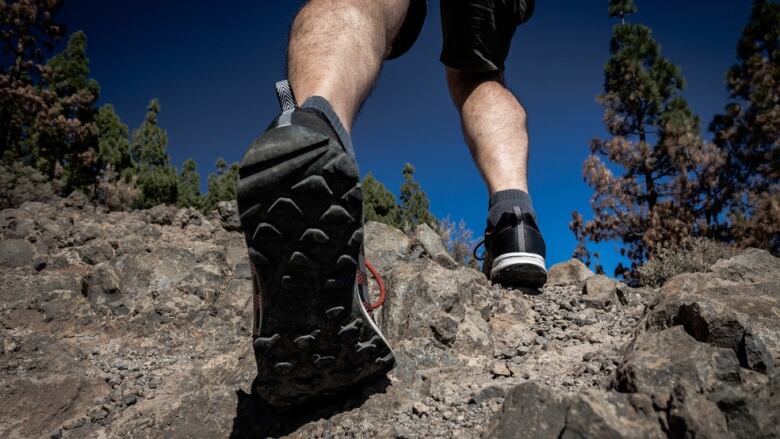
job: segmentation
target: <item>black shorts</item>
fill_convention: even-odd
[[[504,63],[509,51],[512,38],[518,25],[527,21],[534,12],[535,0],[441,0],[441,15],[443,39],[443,47],[440,59],[447,66],[463,70],[480,72],[504,70]],[[411,0],[405,21],[387,59],[395,58],[406,52],[413,44],[421,30],[427,8],[426,0]]]

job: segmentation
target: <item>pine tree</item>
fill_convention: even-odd
[[[203,204],[203,198],[200,193],[200,177],[197,171],[194,159],[187,159],[183,164],[181,173],[179,175],[178,184],[177,199],[176,204],[180,207],[188,207],[200,209]]]
[[[595,189],[591,204],[594,216],[587,222],[575,211],[570,226],[580,243],[575,254],[589,262],[590,256],[585,245],[586,240],[600,242],[618,239],[623,242],[621,253],[631,261],[631,267],[618,266],[615,273],[627,275],[635,272],[636,266],[650,256],[658,246],[678,242],[686,236],[708,236],[721,219],[709,203],[707,193],[718,186],[717,176],[723,155],[717,146],[702,141],[699,130],[699,121],[681,96],[684,82],[679,68],[661,55],[660,47],[647,26],[625,22],[625,18],[637,11],[632,0],[610,0],[609,15],[622,18],[614,27],[610,47],[610,57],[605,67],[605,93],[597,98],[605,110],[604,121],[612,139],[594,139],[590,144],[591,154],[584,164],[584,180]],[[602,159],[608,160],[621,171],[616,175]]]
[[[134,165],[130,156],[129,139],[129,131],[127,126],[123,123],[111,104],[104,104],[99,110],[95,118],[98,138],[98,158],[101,169],[109,163],[118,174],[122,174],[125,170],[132,169]]]
[[[66,190],[77,189],[88,192],[95,183],[98,171],[97,162],[97,131],[94,120],[96,109],[95,105],[99,95],[99,86],[96,80],[89,78],[89,61],[86,54],[87,40],[85,34],[80,31],[72,34],[65,49],[47,62],[47,68],[44,78],[47,88],[57,98],[38,115],[36,126],[36,143],[39,168],[51,177],[55,177],[59,166],[64,167],[64,182]]]
[[[178,178],[175,170],[170,163],[170,159],[167,150],[167,132],[158,126],[158,115],[160,111],[160,106],[157,99],[152,99],[149,104],[147,115],[141,125],[134,131],[130,149],[130,154],[138,170],[138,185],[140,192],[139,206],[145,208],[152,207],[158,204],[175,204],[177,197]]]
[[[375,221],[387,224],[397,228],[401,228],[400,217],[400,209],[393,194],[380,182],[374,178],[372,174],[368,173],[363,180],[361,185],[362,189],[364,210],[363,209],[365,221]]]
[[[710,125],[710,129],[715,135],[715,143],[727,153],[723,174],[729,181],[712,194],[713,203],[722,208],[728,208],[730,223],[720,231],[724,240],[732,240],[741,246],[754,246],[771,249],[776,255],[780,249],[780,5],[766,0],[754,0],[749,20],[737,45],[737,63],[729,69],[726,80],[732,101],[727,105],[723,114],[716,116]]]
[[[231,164],[229,169],[226,161],[220,157],[215,164],[217,169],[215,173],[210,174],[208,178],[208,190],[201,210],[206,213],[210,212],[216,208],[217,204],[221,201],[228,201],[235,200],[237,195],[237,187],[239,166],[238,163]]]
[[[43,60],[44,54],[52,50],[57,39],[64,34],[64,27],[54,19],[63,2],[56,0],[39,1],[33,0],[5,0],[0,7],[0,51],[3,55],[0,59],[0,158],[22,159],[31,163],[31,129],[39,112],[46,108],[52,98],[52,93],[41,87],[41,72],[46,70]]]
[[[400,222],[403,229],[409,230],[420,224],[425,223],[435,229],[439,227],[434,215],[429,211],[429,202],[426,193],[422,191],[420,185],[414,178],[415,169],[410,163],[406,163],[403,169],[404,182],[402,184],[400,190]]]

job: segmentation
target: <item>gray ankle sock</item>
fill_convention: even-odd
[[[310,96],[300,107],[312,109],[320,113],[329,123],[336,133],[343,147],[353,160],[355,159],[355,154],[350,135],[349,135],[329,102],[324,98],[320,96]]]
[[[488,222],[490,227],[494,227],[500,219],[503,213],[512,212],[514,207],[518,206],[522,211],[530,213],[536,219],[536,215],[532,205],[530,196],[528,193],[518,189],[509,189],[496,192],[490,196],[489,203]]]

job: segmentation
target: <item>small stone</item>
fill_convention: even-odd
[[[104,419],[108,416],[109,413],[101,407],[96,407],[98,408],[93,409],[88,412],[88,415],[93,423],[94,422]]]
[[[602,275],[595,275],[586,279],[582,291],[583,295],[581,299],[587,306],[600,309],[606,309],[615,304],[620,304],[616,291],[617,285],[615,281]]]
[[[7,355],[19,349],[18,345],[14,340],[10,339],[7,339],[3,340],[3,353]]]
[[[510,362],[506,364],[512,375],[516,377],[521,375],[523,372],[522,365],[511,362]]]
[[[493,364],[491,369],[491,373],[495,376],[503,376],[507,377],[511,376],[511,372],[504,361],[498,361]]]
[[[65,430],[69,430],[78,428],[86,424],[87,419],[83,417],[79,417],[81,418],[72,419],[64,423],[62,427]]]
[[[421,416],[426,415],[426,416],[430,415],[430,407],[429,407],[420,401],[415,401],[412,406],[412,410],[413,414],[414,414],[421,417]]]
[[[469,404],[474,404],[479,405],[486,401],[493,399],[499,398],[503,398],[505,394],[505,389],[499,386],[491,385],[481,389],[472,396],[469,400]]]

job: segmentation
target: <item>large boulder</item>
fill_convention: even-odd
[[[640,392],[657,396],[660,401],[668,401],[674,388],[679,385],[685,387],[690,393],[699,394],[711,393],[723,384],[737,386],[741,383],[740,366],[735,353],[729,349],[715,347],[696,341],[680,325],[658,332],[641,333],[628,347],[622,363],[618,368],[612,385],[620,392]]]
[[[687,273],[676,276],[666,283],[660,291],[658,301],[652,305],[643,325],[648,330],[662,329],[681,324],[690,335],[699,341],[733,350],[743,366],[764,373],[770,372],[780,359],[780,320],[777,315],[780,303],[780,260],[763,251],[751,250],[727,260],[722,260],[713,265],[713,273]]]
[[[660,438],[666,436],[658,423],[649,398],[624,394],[589,391],[576,395],[563,395],[532,381],[513,388],[508,393],[501,410],[492,420],[486,438],[505,439],[521,437],[546,438]]]

